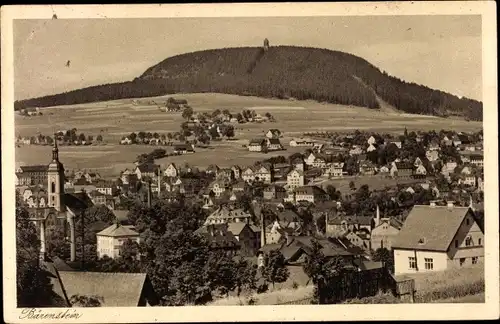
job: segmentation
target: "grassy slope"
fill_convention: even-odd
[[[290,148],[288,144],[291,138],[312,130],[351,131],[355,129],[370,130],[376,132],[389,132],[401,134],[406,126],[409,131],[451,129],[465,131],[476,131],[482,128],[482,123],[428,116],[391,114],[363,108],[319,103],[311,101],[294,101],[208,93],[202,94],[177,94],[175,98],[186,98],[195,111],[212,111],[216,109],[227,109],[232,113],[240,112],[244,108],[253,109],[262,114],[269,111],[277,119],[277,123],[249,124],[236,124],[236,140],[211,144],[215,149],[198,151],[192,155],[163,159],[157,162],[163,165],[173,162],[181,165],[186,162],[201,167],[214,163],[224,166],[253,164],[257,160],[280,154],[289,155],[303,148]],[[135,106],[132,99],[45,108],[44,116],[30,117],[16,116],[15,136],[34,136],[38,133],[48,135],[58,130],[76,127],[78,131],[95,137],[101,133],[109,145],[96,147],[60,147],[62,161],[68,169],[77,168],[95,169],[103,174],[117,174],[121,169],[133,167],[132,163],[136,156],[154,150],[149,146],[117,146],[120,137],[140,130],[163,133],[179,131],[182,120],[181,113],[161,113],[156,105],[166,102],[167,96],[138,99]],[[287,152],[277,152],[265,155],[249,152],[242,147],[250,138],[262,135],[269,128],[279,128],[284,134],[282,142],[287,148]],[[16,161],[28,164],[46,163],[50,157],[50,147],[36,146],[23,146],[16,149]]]
[[[415,279],[415,286],[417,291],[416,296],[416,303],[477,303],[484,302],[484,267],[480,265],[478,266],[440,272],[422,273],[410,276]],[[306,286],[295,289],[285,288],[261,294],[254,294],[250,296],[223,298],[212,303],[209,305],[247,305],[250,298],[254,300],[256,305],[273,305],[302,300],[312,296],[313,286]],[[376,296],[350,300],[345,302],[349,304],[384,304],[397,303],[401,302],[390,294],[380,294]]]

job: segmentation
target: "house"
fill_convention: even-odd
[[[297,233],[295,227],[296,223],[292,223],[276,219],[275,221],[266,226],[265,236],[266,238],[266,244],[277,244],[281,242],[285,237],[294,235]]]
[[[369,144],[369,145],[366,150],[366,152],[372,152],[377,150],[376,146],[373,144]]]
[[[412,164],[405,162],[393,162],[390,171],[391,178],[392,177],[407,178],[412,176],[413,174],[413,170],[414,168]]]
[[[477,187],[479,192],[484,192],[484,178],[482,176],[477,178]]]
[[[270,129],[266,134],[265,136],[269,139],[277,139],[281,137],[281,134],[280,130],[276,129]]]
[[[363,231],[357,232],[355,232],[349,231],[348,233],[343,236],[352,244],[362,249],[362,250],[369,251],[370,249],[370,235]]]
[[[287,193],[285,189],[281,186],[277,185],[274,185],[276,184],[265,187],[263,191],[263,198],[266,200],[280,200],[284,199],[287,195]]]
[[[392,247],[394,252],[395,274],[436,271],[476,264],[483,261],[484,255],[484,231],[478,224],[473,210],[468,207],[455,207],[451,202],[446,206],[430,206],[414,205],[399,233],[393,242]]]
[[[366,162],[361,163],[359,167],[359,173],[363,175],[374,175],[375,173],[375,165],[373,165],[373,163],[369,161],[364,161]]]
[[[179,175],[179,171],[175,164],[174,163],[170,163],[166,168],[163,173],[164,176],[167,177],[174,178],[178,176]]]
[[[343,236],[349,232],[353,232],[357,233],[363,231],[370,235],[373,225],[374,221],[372,217],[368,216],[353,216],[337,215],[332,217],[328,217],[326,230],[327,236],[331,236],[336,237]]]
[[[273,165],[273,173],[274,179],[278,180],[286,179],[287,174],[289,173],[292,168],[290,164],[286,163],[278,163]]]
[[[226,206],[221,206],[208,216],[204,224],[216,224],[236,222],[240,222],[249,223],[251,218],[250,214],[239,208],[234,208]]]
[[[343,162],[334,162],[332,163],[331,163],[327,171],[327,173],[330,177],[335,178],[339,178],[343,176],[343,172],[344,164]]]
[[[309,154],[309,155],[304,161],[306,165],[311,166],[317,168],[326,168],[327,166],[327,158],[323,155],[319,153],[315,153],[313,152]]]
[[[269,167],[265,165],[260,165],[254,169],[253,176],[254,174],[254,180],[256,181],[260,181],[264,183],[269,183],[273,182],[273,176],[272,169]]]
[[[224,169],[219,169],[219,170],[216,174],[216,178],[219,179],[224,179],[230,181],[234,180],[234,176],[233,172],[231,168],[222,168]]]
[[[156,177],[160,169],[161,168],[157,165],[150,163],[139,164],[135,169],[134,172],[139,180],[140,180],[146,177],[152,178]]]
[[[122,137],[121,141],[120,139],[120,144],[125,145],[129,145],[133,143],[133,141],[128,137]]]
[[[456,163],[458,162],[450,161],[446,163],[442,166],[441,172],[445,177],[449,177],[450,174],[453,173],[458,164]]]
[[[88,195],[95,206],[96,205],[106,205],[106,195],[97,190],[95,190],[93,191],[88,193]]]
[[[430,162],[434,162],[438,160],[439,158],[439,152],[436,150],[430,150],[430,149],[426,151],[426,157]]]
[[[460,153],[460,157],[463,163],[470,163],[477,166],[482,168],[484,165],[483,151],[462,151],[458,153]]]
[[[205,171],[208,174],[218,175],[217,174],[220,169],[220,167],[218,165],[212,164],[210,165],[209,165]]]
[[[387,176],[388,175],[390,174],[390,170],[388,166],[384,165],[380,167],[378,171],[378,174]]]
[[[287,176],[287,186],[289,190],[293,190],[296,188],[301,187],[305,185],[305,177],[303,171],[295,169],[291,171],[290,171]]]
[[[294,191],[295,202],[306,201],[310,202],[311,203],[317,203],[329,200],[329,197],[327,193],[321,188],[317,186],[303,186],[301,187],[295,188]]]
[[[242,179],[246,182],[251,182],[255,180],[255,176],[254,171],[252,167],[246,167],[241,174]]]
[[[44,185],[48,184],[47,183],[47,177],[48,165],[33,165],[29,166],[21,166],[17,168],[16,173],[16,185],[19,186]]]
[[[442,144],[446,146],[451,146],[453,145],[453,141],[447,136],[446,137],[445,135],[441,141]]]
[[[235,165],[231,167],[231,169],[233,173],[235,179],[240,179],[241,175],[241,168],[237,165]]]
[[[207,240],[210,249],[216,251],[222,251],[226,253],[231,256],[235,255],[239,252],[241,248],[241,244],[235,236],[230,230],[229,232],[229,227],[227,223],[219,223],[221,224],[209,223],[211,224],[206,224],[195,231],[196,234],[201,235]]]
[[[291,160],[292,169],[303,171],[305,170],[304,162],[304,159],[300,157],[296,157]]]
[[[475,187],[476,185],[476,177],[473,173],[471,167],[467,165],[464,165],[459,172],[459,179],[458,183],[460,184],[464,184],[466,185]]]
[[[392,141],[391,143],[395,145],[396,145],[397,148],[400,149],[402,148],[402,142],[400,141]]]
[[[266,142],[264,139],[259,138],[257,139],[251,139],[248,145],[248,150],[254,152],[262,152],[266,150],[267,149]]]
[[[310,252],[312,247],[312,241],[315,240],[320,244],[322,254],[327,258],[341,257],[347,265],[352,265],[355,260],[355,254],[349,251],[349,249],[343,244],[337,241],[332,241],[325,239],[316,239],[311,236],[298,236],[286,235],[284,239],[280,243],[272,244],[266,244],[260,249],[258,254],[262,254],[267,253],[272,250],[279,250],[283,255],[287,264],[290,265],[300,266],[304,264],[306,257]]]
[[[379,221],[375,220],[375,225],[371,232],[370,239],[371,243],[371,249],[376,250],[379,248],[385,248],[390,251],[392,248],[392,243],[395,238],[399,233],[403,224],[394,217],[390,217],[388,218],[381,218]]]
[[[194,147],[192,144],[188,144],[187,143],[183,144],[178,144],[174,145],[174,153],[179,154],[190,154],[195,153]]]
[[[359,155],[363,153],[363,149],[361,147],[357,146],[353,146],[349,151],[349,155],[353,156],[354,155]]]
[[[407,187],[404,191],[413,195],[414,193],[415,195],[415,190],[410,186],[408,187]]]
[[[367,140],[367,144],[369,145],[373,145],[376,144],[376,140],[374,136],[370,136]]]
[[[316,141],[309,139],[299,138],[301,139],[292,139],[289,143],[290,146],[293,147],[313,147]]]
[[[248,223],[228,223],[228,231],[232,233],[236,239],[240,244],[240,254],[243,256],[255,256],[257,252],[260,247],[260,233],[256,233]]]
[[[270,151],[274,151],[283,150],[283,147],[278,138],[268,138],[266,141],[267,150]]]
[[[424,178],[427,174],[427,171],[423,164],[419,164],[414,171],[414,175],[419,176],[423,176]]]
[[[97,191],[103,194],[108,195],[115,195],[117,192],[117,187],[113,182],[109,181],[97,181],[93,183],[95,186]]]
[[[130,239],[134,242],[139,243],[139,233],[135,231],[134,226],[124,225],[117,223],[108,227],[96,234],[97,240],[97,255],[99,259],[106,255],[111,258],[118,258],[120,255],[120,248],[124,242]]]
[[[99,301],[101,307],[140,307],[155,306],[159,304],[160,300],[156,293],[149,277],[146,273],[97,272],[85,271],[76,271],[70,267],[63,261],[56,257],[52,259],[46,257],[43,261],[42,269],[46,270],[52,287],[52,299],[58,303],[50,307],[80,307],[80,304],[74,302],[71,297],[76,295],[83,296],[95,296]]]
[[[247,190],[249,186],[248,187],[248,183],[243,180],[241,180],[231,185],[232,191],[235,192],[242,192]]]

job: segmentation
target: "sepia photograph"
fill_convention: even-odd
[[[328,321],[343,317],[332,314],[338,306],[357,320],[365,312],[381,319],[438,316],[470,316],[499,317],[497,101],[495,2],[465,2],[453,3],[364,3],[172,5],[2,6],[2,191],[5,300],[9,305],[8,322],[94,322],[310,319],[299,315],[321,305],[316,315]],[[418,311],[396,313],[399,307],[434,307],[440,315]],[[394,314],[377,311],[373,304],[392,304]],[[123,309],[113,316],[99,310],[110,307]],[[462,312],[444,311],[449,306]]]

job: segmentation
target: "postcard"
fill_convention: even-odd
[[[163,322],[481,319],[499,318],[499,253],[496,5],[494,1],[412,2],[95,5],[53,5],[7,6],[1,7],[2,121],[2,186],[4,299],[6,323],[98,323]]]

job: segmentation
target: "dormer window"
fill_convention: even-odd
[[[465,241],[465,245],[467,246],[471,246],[472,244],[472,239],[471,237],[467,237]]]
[[[425,244],[425,238],[420,238],[418,242],[419,245]]]

